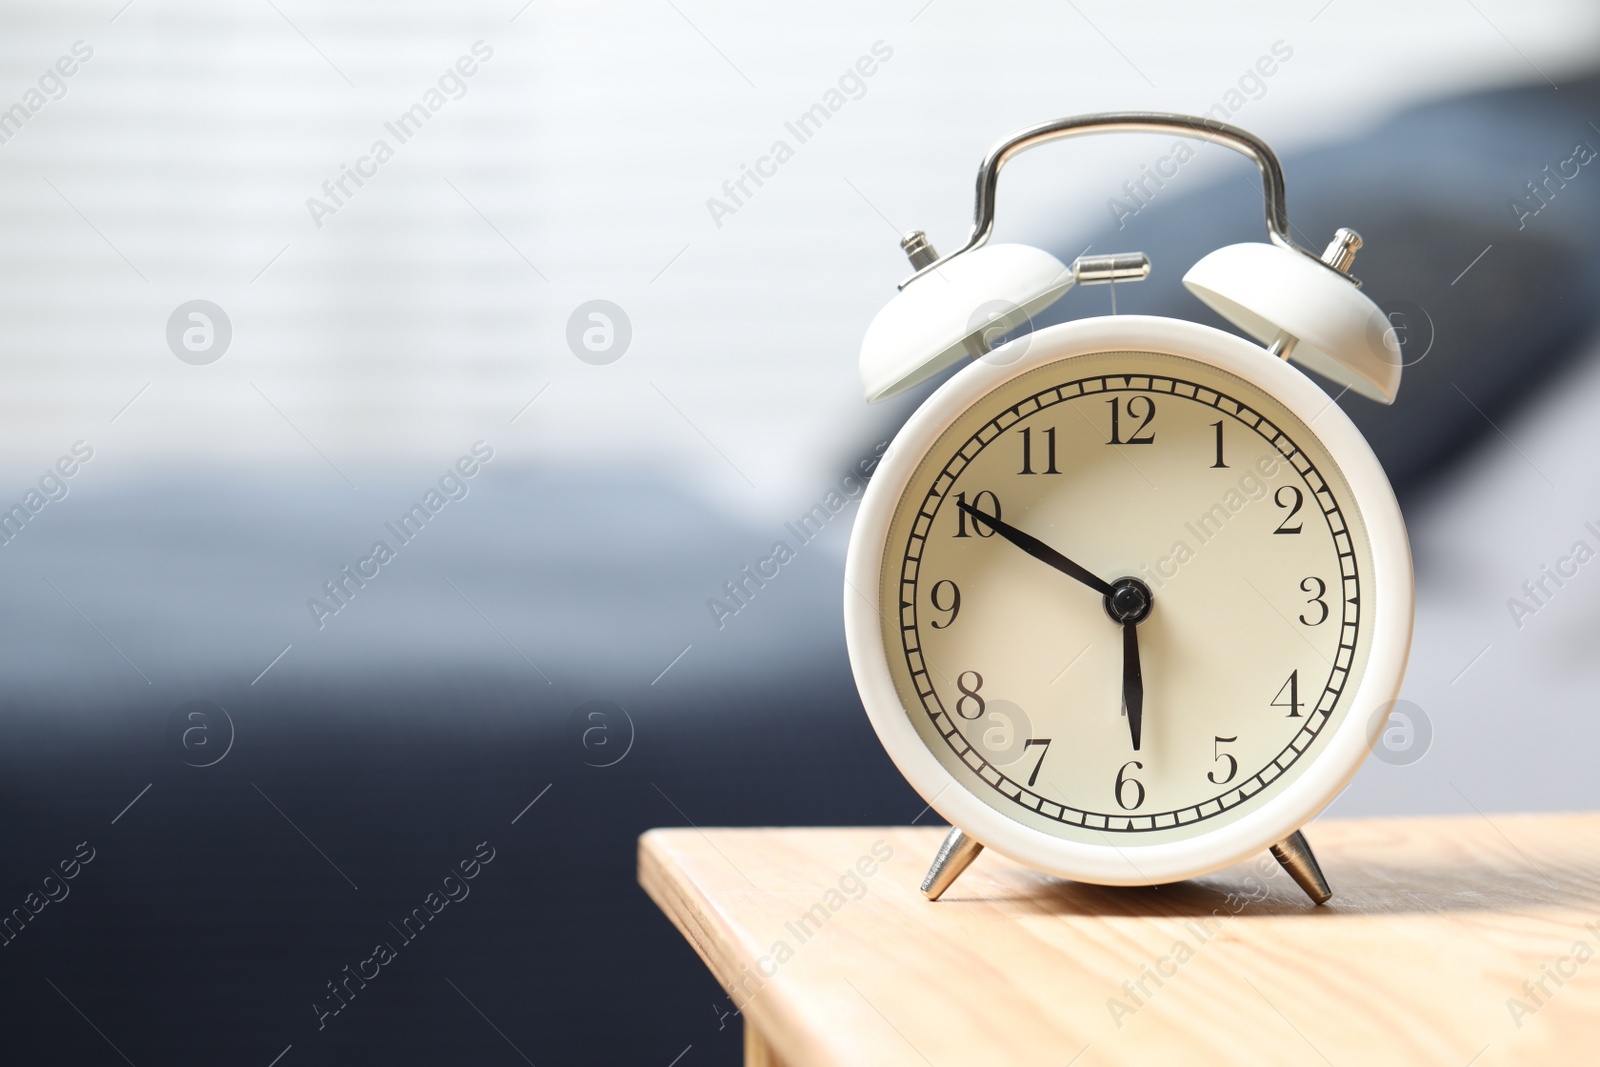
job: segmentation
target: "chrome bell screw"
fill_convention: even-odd
[[[914,269],[919,271],[937,261],[939,257],[927,237],[925,231],[913,230],[903,237],[900,244]]]

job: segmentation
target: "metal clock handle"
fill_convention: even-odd
[[[998,180],[1001,167],[1022,152],[1046,143],[1087,134],[1127,132],[1166,132],[1224,145],[1255,161],[1262,177],[1267,230],[1272,243],[1300,253],[1328,268],[1335,269],[1318,256],[1292,241],[1286,206],[1285,181],[1281,165],[1274,151],[1258,137],[1236,126],[1197,116],[1157,112],[1109,112],[1058,119],[1019,131],[991,148],[980,167],[977,179],[973,228],[964,246],[936,260],[921,233],[908,236],[907,242],[918,243],[930,253],[918,257],[910,243],[904,245],[918,271],[899,285],[901,289],[926,272],[986,243],[993,231]]]

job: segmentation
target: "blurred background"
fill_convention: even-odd
[[[1600,550],[1595,411],[1600,401],[1600,9],[1579,0],[1305,0],[1211,4],[871,2],[761,8],[702,0],[312,4],[302,0],[79,0],[6,5],[0,25],[0,863],[0,989],[0,1058],[13,1063],[739,1063],[739,1017],[696,957],[633,882],[635,836],[654,825],[903,823],[931,818],[881,752],[853,692],[838,603],[853,504],[731,617],[709,604],[895,429],[936,383],[875,409],[862,402],[854,363],[862,331],[908,270],[896,239],[914,226],[953,249],[970,225],[972,179],[985,148],[1014,129],[1061,115],[1118,108],[1211,113],[1264,136],[1283,155],[1298,240],[1318,249],[1341,224],[1367,238],[1354,270],[1403,338],[1407,380],[1393,409],[1341,396],[1388,468],[1409,520],[1419,584],[1416,641],[1403,697],[1409,741],[1379,751],[1330,811],[1346,815],[1592,808],[1600,570],[1574,549]],[[1118,309],[1220,324],[1178,282],[1205,251],[1263,235],[1257,175],[1239,156],[1205,145],[1152,197],[1126,191],[1173,139],[1128,136],[1051,146],[1006,168],[997,234],[1057,253],[1147,251],[1152,279],[1117,289]],[[1072,292],[1053,318],[1109,313],[1109,292]],[[383,941],[394,954],[364,986],[344,983]]]

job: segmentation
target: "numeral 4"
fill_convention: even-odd
[[[1270,706],[1290,708],[1287,717],[1301,717],[1300,712],[1302,705],[1298,698],[1298,671],[1294,670],[1278,692]],[[1288,701],[1283,700],[1284,692],[1288,692]]]

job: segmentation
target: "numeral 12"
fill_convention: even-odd
[[[1129,438],[1123,440],[1120,436],[1120,398],[1111,398],[1107,402],[1111,407],[1111,436],[1107,444],[1114,445],[1139,445],[1152,444],[1154,440],[1153,430],[1148,434],[1143,433],[1154,419],[1156,411],[1153,399],[1147,396],[1137,395],[1128,399],[1126,409],[1129,418],[1142,420]],[[1141,400],[1144,404],[1143,413],[1135,407]]]

